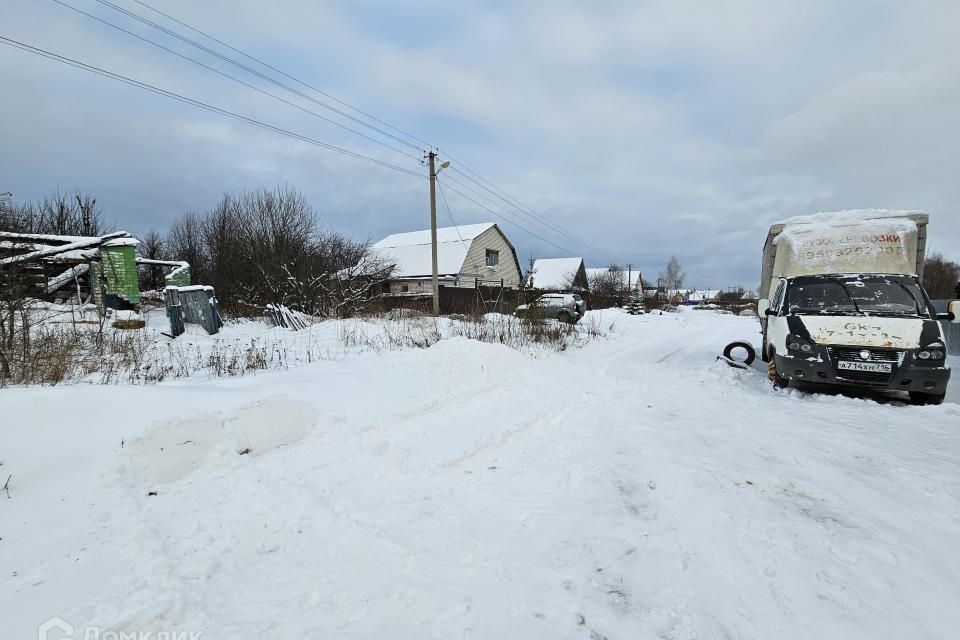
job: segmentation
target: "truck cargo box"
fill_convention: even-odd
[[[771,226],[764,245],[760,295],[761,300],[768,298],[772,281],[777,277],[827,274],[880,273],[922,276],[926,239],[927,214],[914,211],[853,210],[822,213],[792,218]]]

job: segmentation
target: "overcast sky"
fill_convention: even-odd
[[[491,220],[500,223],[522,258],[584,255],[592,266],[615,259],[631,263],[652,279],[674,253],[688,271],[687,285],[715,288],[758,282],[761,244],[769,222],[791,214],[861,207],[924,209],[931,213],[931,247],[960,261],[960,3],[955,0],[717,0],[486,2],[456,1],[148,0],[152,5],[436,146],[583,242],[588,248],[523,216],[490,195],[487,206],[568,251],[550,245],[447,190],[452,215],[461,223]],[[17,200],[33,199],[55,189],[92,191],[116,225],[137,233],[164,228],[182,212],[210,208],[222,192],[290,184],[302,190],[325,223],[361,240],[429,225],[427,181],[284,137],[0,45],[0,191],[12,191]],[[4,0],[0,34],[422,173],[419,163],[46,0]],[[62,0],[231,74],[243,73],[92,0]],[[172,29],[183,30],[130,0],[111,0]],[[338,115],[288,93],[287,98],[335,120]],[[244,79],[276,94],[283,91],[251,76]],[[440,224],[450,222],[441,201]]]

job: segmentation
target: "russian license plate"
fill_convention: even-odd
[[[890,363],[872,362],[839,361],[837,364],[839,370],[859,371],[863,372],[892,373],[892,366]]]

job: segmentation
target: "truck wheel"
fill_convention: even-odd
[[[773,384],[774,388],[779,389],[783,389],[787,388],[789,384],[789,380],[780,376],[776,368],[775,353],[771,350],[768,360],[768,365],[767,369],[769,378]]]
[[[558,320],[565,323],[569,324],[573,324],[575,322],[571,313],[567,311],[561,311],[558,315]]]
[[[918,405],[941,405],[945,398],[945,394],[935,394],[920,392],[910,392],[909,395],[911,404]]]

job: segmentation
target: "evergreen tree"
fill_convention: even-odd
[[[624,308],[630,315],[637,315],[645,313],[645,307],[642,292],[634,291],[630,297]]]

